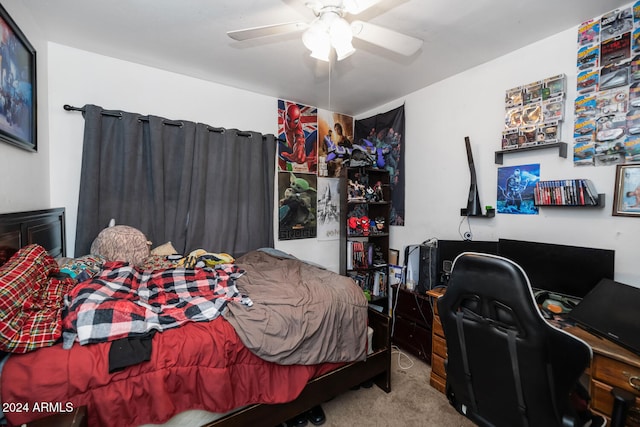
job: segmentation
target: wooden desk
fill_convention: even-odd
[[[589,389],[591,397],[591,409],[605,416],[610,416],[613,408],[613,398],[611,391],[614,386],[632,393],[636,396],[635,404],[631,406],[627,418],[627,426],[640,427],[640,356],[616,344],[612,341],[595,335],[577,326],[572,326],[564,330],[586,342],[593,348],[593,357],[591,363],[589,375]]]
[[[590,404],[592,411],[599,413],[609,419],[613,408],[613,398],[611,391],[614,386],[632,393],[636,396],[635,404],[628,410],[626,427],[640,427],[640,356],[618,345],[612,341],[595,335],[577,326],[571,326],[563,329],[569,333],[583,340],[590,345],[593,351],[593,357],[587,375],[589,379]],[[440,392],[445,392],[446,378],[446,372],[444,368],[444,362],[447,356],[445,339],[437,308],[437,299],[444,295],[445,288],[427,291],[427,295],[433,299],[434,313],[433,319],[432,356],[432,368],[430,380],[430,384]]]
[[[445,294],[445,288],[438,288],[427,291],[427,296],[433,299],[432,303],[433,309],[432,342],[431,370],[430,381],[430,385],[445,394],[446,380],[445,362],[447,355],[447,351],[446,342],[443,331],[438,312],[437,299]]]

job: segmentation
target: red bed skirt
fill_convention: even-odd
[[[181,327],[154,334],[151,360],[112,374],[108,373],[110,343],[94,344],[85,346],[75,345],[69,350],[64,350],[60,344],[21,355],[12,355],[6,363],[1,376],[1,398],[6,417],[11,425],[20,425],[51,413],[68,411],[85,404],[88,409],[88,425],[93,426],[136,426],[147,423],[164,423],[173,416],[188,409],[201,409],[213,412],[223,413],[245,405],[260,403],[283,403],[295,399],[310,379],[330,371],[342,365],[334,363],[308,366],[296,365],[286,366],[264,361],[252,353],[244,346],[233,328],[222,316],[210,322],[185,324]]]

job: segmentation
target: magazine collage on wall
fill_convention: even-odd
[[[600,166],[636,162],[640,159],[640,0],[589,20],[579,25],[577,43],[577,97],[574,104],[575,119],[574,128],[574,164]]]
[[[505,127],[502,133],[502,150],[516,150],[533,146],[562,143],[562,124],[565,117],[565,103],[574,108],[573,139],[573,165],[578,166],[606,166],[640,162],[640,0],[584,22],[578,26],[576,65],[576,97],[572,104],[565,101],[567,90],[567,77],[561,74],[505,90]],[[540,181],[540,164],[532,164],[498,168],[497,203],[497,213],[537,215],[539,211],[535,199],[536,186]]]
[[[640,160],[640,1],[588,20],[579,26],[577,41],[577,58],[576,97],[574,102],[573,151],[574,166],[588,165],[597,166],[618,164]],[[505,127],[502,137],[502,150],[508,150],[562,142],[560,133],[564,117],[567,80],[565,74],[561,74],[506,90],[505,96]]]
[[[300,104],[292,101],[278,100],[278,180],[278,240],[286,240],[316,238],[320,240],[337,240],[340,236],[340,173],[358,153],[372,159],[383,156],[370,167],[382,167],[395,177],[399,177],[400,150],[399,133],[391,126],[376,127],[378,116],[356,121],[350,116]],[[396,190],[403,190],[397,183],[401,179],[395,178]],[[359,124],[363,134],[359,136],[356,128]],[[389,134],[394,134],[395,140],[389,141]],[[403,191],[395,191],[399,196],[403,196]],[[402,128],[405,115],[401,114]],[[392,111],[387,114],[395,115],[397,111]],[[397,210],[403,213],[403,205]],[[395,110],[404,111],[402,107]]]

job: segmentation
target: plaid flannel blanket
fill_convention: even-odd
[[[153,330],[160,331],[177,327],[187,322],[209,321],[219,316],[231,300],[249,306],[253,304],[248,297],[240,295],[234,281],[245,272],[233,264],[218,265],[214,268],[195,269],[175,268],[153,271],[140,269],[121,262],[106,262],[101,271],[89,280],[78,284],[69,294],[63,318],[63,348],[70,348],[76,340],[82,345],[144,335]]]

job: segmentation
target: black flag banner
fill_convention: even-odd
[[[355,141],[365,146],[375,146],[377,151],[383,154],[384,165],[378,165],[379,168],[386,169],[390,175],[392,201],[391,218],[390,225],[404,226],[405,204],[405,185],[404,162],[404,138],[405,118],[404,105],[393,110],[364,119],[355,121]]]

